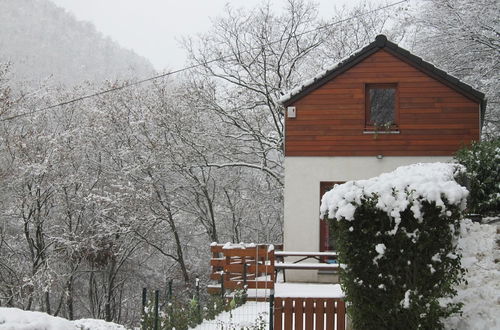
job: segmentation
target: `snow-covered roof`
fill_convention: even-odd
[[[481,102],[481,110],[483,114],[486,104],[485,95],[457,78],[448,74],[444,71],[425,61],[421,58],[410,53],[410,52],[387,40],[386,35],[378,35],[372,43],[356,51],[350,56],[345,58],[325,71],[310,79],[304,82],[281,97],[278,101],[286,107],[334,78],[352,67],[379,50],[384,49],[419,69],[429,75],[445,83],[465,95]]]

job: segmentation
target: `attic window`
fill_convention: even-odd
[[[396,101],[397,88],[397,84],[368,84],[366,87],[366,126],[391,128],[392,126],[396,125],[396,117],[397,99]]]

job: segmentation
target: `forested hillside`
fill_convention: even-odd
[[[149,75],[153,71],[153,67],[146,59],[139,56],[132,51],[121,48],[118,44],[100,34],[91,23],[79,21],[71,14],[47,0],[1,0],[0,5],[0,62],[11,62],[11,77],[16,81],[39,81],[51,77],[46,81],[52,84],[63,83],[71,85],[81,83],[86,80],[95,82],[105,80],[123,79],[132,77]]]

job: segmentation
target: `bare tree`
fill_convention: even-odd
[[[486,138],[500,135],[500,94],[499,90],[500,54],[500,20],[498,14],[500,7],[499,2],[494,0],[482,0],[478,1],[464,0],[426,0],[418,7],[414,21],[417,27],[416,42],[417,49],[425,58],[429,59],[448,72],[463,80],[486,94],[488,101],[483,134]]]

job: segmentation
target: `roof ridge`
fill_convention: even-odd
[[[485,108],[486,104],[485,95],[459,79],[438,68],[431,63],[388,40],[384,34],[378,34],[373,42],[354,52],[349,56],[341,60],[325,71],[306,81],[302,84],[291,90],[280,98],[279,101],[282,105],[286,106],[297,100],[331,80],[360,62],[377,51],[386,48],[391,54],[412,65],[419,69],[428,75],[433,76],[445,83],[459,92],[471,98],[481,102],[481,110],[484,115]]]

